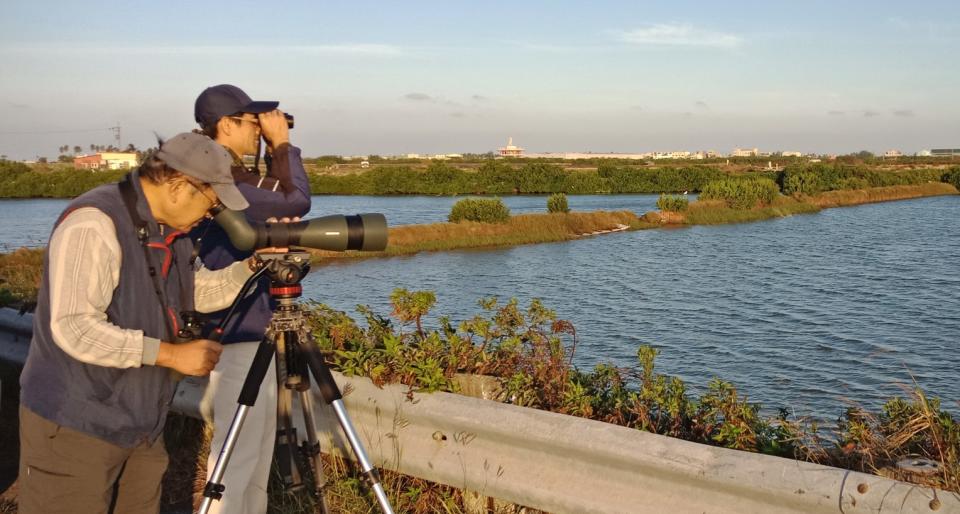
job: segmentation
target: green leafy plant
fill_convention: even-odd
[[[675,195],[661,194],[657,201],[657,208],[662,211],[681,212],[687,210],[689,203],[688,199],[684,196],[680,195]]]
[[[948,183],[952,185],[958,189],[960,189],[960,166],[956,166],[952,168],[941,177],[941,181]]]
[[[766,178],[748,178],[746,179],[725,179],[709,183],[702,190],[699,198],[703,200],[723,200],[730,207],[736,209],[751,209],[760,205],[768,205],[779,195],[779,189],[773,180]]]
[[[503,223],[510,219],[510,211],[500,198],[485,199],[483,198],[466,198],[455,202],[447,219],[452,222],[470,221],[488,223]]]
[[[554,193],[548,197],[547,204],[548,213],[566,213],[570,211],[566,194],[562,193]]]

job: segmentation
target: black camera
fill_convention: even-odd
[[[294,127],[294,116],[288,113],[284,112],[284,116],[286,120],[288,128],[289,129],[293,129]]]
[[[181,311],[181,318],[183,322],[176,335],[176,342],[181,343],[203,338],[202,337],[203,321],[197,311]]]

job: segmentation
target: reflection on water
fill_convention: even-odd
[[[740,225],[619,233],[568,242],[501,249],[446,252],[315,267],[304,283],[306,296],[352,313],[356,304],[369,304],[384,315],[389,313],[388,296],[395,287],[435,290],[439,299],[433,315],[446,314],[456,321],[479,313],[478,298],[516,296],[525,304],[535,296],[576,326],[580,340],[576,362],[586,369],[601,361],[633,366],[638,345],[648,342],[662,349],[657,366],[661,372],[680,376],[695,388],[703,388],[713,375],[733,382],[752,400],[832,420],[852,401],[872,408],[910,384],[911,377],[952,411],[960,412],[960,354],[955,350],[960,334],[960,277],[958,273],[960,197],[939,197],[824,211],[818,214]],[[313,216],[336,213],[385,212],[392,224],[442,222],[456,197],[315,197]],[[51,223],[66,201],[0,201],[0,213],[6,224],[0,244],[19,246],[27,239],[44,245]],[[609,209],[652,210],[657,197],[649,195],[569,197],[575,210]],[[545,197],[504,197],[513,212],[544,211]]]

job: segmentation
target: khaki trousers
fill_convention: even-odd
[[[158,513],[162,478],[169,462],[162,435],[152,444],[145,443],[133,448],[123,448],[52,422],[20,406],[20,450],[18,512],[22,514],[85,513]],[[116,499],[112,512],[110,508],[115,493]]]

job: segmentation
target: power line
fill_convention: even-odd
[[[0,134],[9,135],[31,135],[48,134],[71,133],[78,133],[99,132],[116,130],[119,127],[109,127],[105,128],[87,129],[65,130],[33,131],[0,131]]]

